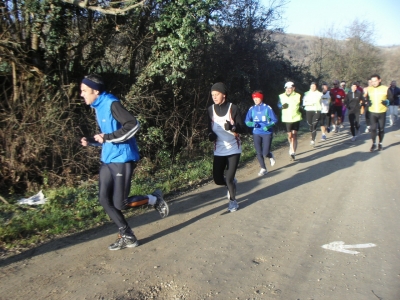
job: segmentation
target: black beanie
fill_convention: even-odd
[[[227,89],[224,83],[220,82],[216,83],[211,87],[211,92],[216,91],[221,93],[225,95],[227,95]]]

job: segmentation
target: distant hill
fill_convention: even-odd
[[[285,58],[296,61],[302,63],[307,60],[306,58],[310,55],[312,46],[319,38],[315,36],[295,34],[278,33],[273,35],[273,39],[280,44],[280,48],[285,57]]]
[[[307,65],[313,50],[313,45],[318,41],[319,37],[315,36],[295,34],[279,33],[273,35],[273,40],[279,43],[280,49],[286,58],[291,60],[299,64]],[[400,45],[392,45],[394,46],[380,47],[376,47],[381,50],[383,60],[384,60],[383,68],[381,74],[380,74],[385,84],[389,84],[391,80],[398,80],[398,86],[400,86]],[[344,41],[338,40],[339,43]]]

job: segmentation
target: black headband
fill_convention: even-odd
[[[82,83],[95,90],[99,90],[97,91],[102,92],[104,89],[104,84],[100,83],[97,83],[87,78],[84,78],[82,81]]]

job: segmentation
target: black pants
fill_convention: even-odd
[[[230,193],[232,200],[234,200],[235,191],[235,187],[233,182],[239,162],[240,158],[240,154],[235,154],[227,156],[214,156],[213,167],[213,176],[214,182],[218,185],[226,185]],[[223,177],[225,172],[225,178]]]
[[[386,112],[380,113],[378,113],[370,112],[370,126],[371,136],[373,143],[376,143],[376,139],[377,133],[376,129],[378,128],[379,143],[382,143],[384,136],[384,130],[386,119]]]
[[[103,163],[101,166],[99,176],[99,201],[107,214],[116,224],[120,228],[125,228],[129,227],[127,222],[121,211],[121,210],[125,209],[128,202],[128,198],[130,191],[132,174],[136,166],[136,162],[128,162],[124,163],[111,163],[107,164]],[[147,196],[134,196],[137,197],[142,197],[147,198]]]
[[[270,153],[270,149],[272,141],[272,133],[270,134],[253,134],[253,140],[254,144],[257,154],[257,158],[261,168],[266,169],[266,166],[264,161],[264,157],[268,157],[271,158],[272,154]]]
[[[366,107],[365,110],[365,115],[366,125],[369,126],[370,126],[371,123],[370,118],[370,113],[368,109],[368,107]]]
[[[316,135],[316,131],[317,127],[321,114],[321,112],[319,111],[306,111],[306,117],[310,132],[311,132],[312,140],[315,141]]]
[[[359,123],[359,119],[360,115],[359,113],[349,113],[348,115],[351,128],[352,137],[353,136],[355,136],[356,129],[358,131],[360,127]]]

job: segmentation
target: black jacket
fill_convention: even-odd
[[[349,91],[351,92],[348,92],[345,98],[344,102],[348,110],[348,113],[356,114],[358,113],[359,115],[361,106],[365,104],[365,100],[363,94],[363,93],[358,90],[354,91],[356,92]]]
[[[394,88],[389,87],[390,92],[391,91],[393,99],[392,100],[391,102],[390,100],[390,105],[399,105],[400,103],[400,88],[398,88],[397,86]]]

